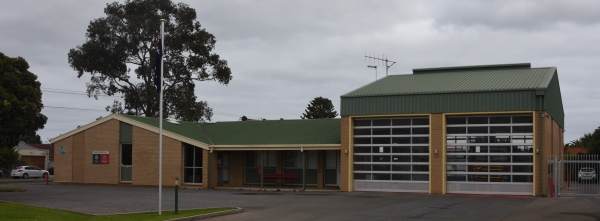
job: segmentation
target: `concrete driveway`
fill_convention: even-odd
[[[179,210],[214,207],[241,207],[245,211],[241,213],[212,218],[208,220],[364,220],[571,220],[600,220],[600,198],[548,198],[528,197],[524,198],[457,196],[404,193],[340,192],[275,192],[232,190],[199,190],[181,189],[179,199]],[[29,183],[14,183],[3,182],[0,186],[27,188],[27,192],[0,192],[0,200],[83,213],[100,215],[152,211],[158,211],[158,188],[103,186],[61,185],[45,185],[41,182]],[[163,210],[173,210],[174,200],[174,190],[163,188]]]

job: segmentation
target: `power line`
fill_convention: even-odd
[[[52,106],[44,105],[44,107],[51,108],[61,109],[76,110],[93,111],[97,111],[106,112],[106,110],[92,109],[82,108],[68,107],[64,107]],[[243,117],[243,115],[236,114],[223,112],[213,112],[213,114],[226,116],[235,117]],[[248,116],[251,117],[253,116]],[[258,118],[260,117],[255,117]]]
[[[49,88],[41,88],[42,91],[54,93],[72,94],[77,95],[87,95],[87,92],[70,90],[61,89]],[[105,111],[107,110],[89,109],[83,108],[65,107],[49,106],[45,105],[45,107],[51,108],[64,109],[78,110],[95,111]],[[217,112],[213,111],[213,114],[225,116],[236,117],[240,118],[241,117],[245,116],[245,115],[236,114],[224,112]],[[101,94],[97,96],[115,97],[119,97],[120,99],[120,96]],[[258,118],[262,119],[264,118],[256,117],[254,118]],[[251,116],[246,116],[248,117],[253,117]]]
[[[45,92],[56,93],[70,94],[79,95],[88,95],[87,92],[79,91],[65,90],[61,89],[45,88],[41,88],[41,90]],[[118,97],[120,98],[122,96],[108,95],[104,94],[100,94],[97,96],[114,97]]]
[[[106,112],[106,110],[92,109],[81,108],[65,107],[60,107],[44,105],[44,107],[60,109],[63,109],[78,110],[95,111],[101,111]]]

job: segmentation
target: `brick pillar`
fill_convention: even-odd
[[[209,153],[209,158],[211,158],[211,164],[209,167],[209,168],[211,171],[210,185],[209,188],[213,188],[217,186],[218,184],[218,153],[215,151],[212,152],[214,153]]]
[[[202,189],[214,188],[217,184],[218,180],[217,179],[218,176],[217,171],[218,173],[217,162],[218,158],[216,152],[211,153],[207,150],[203,150],[203,154],[202,183]],[[209,171],[210,169],[210,173],[209,175]],[[210,174],[210,178],[209,180],[209,176]]]
[[[430,115],[430,190],[430,194],[445,194],[445,170],[445,154],[446,152],[444,142],[445,142],[444,131],[444,115],[439,113],[435,113]]]
[[[542,134],[542,146],[535,149],[540,149],[540,153],[535,152],[534,157],[542,161],[535,163],[534,168],[539,167],[541,163],[541,167],[534,172],[534,176],[536,181],[535,189],[539,191],[540,188],[542,190],[534,195],[544,195],[549,196],[548,183],[548,161],[551,155],[556,154],[553,150],[552,118],[546,111],[542,111],[543,116],[542,118],[540,114],[536,114],[537,119],[542,121],[542,126],[541,130]],[[539,131],[534,131],[534,137],[539,135]],[[538,126],[539,122],[534,121],[534,126]],[[537,139],[535,146],[536,146],[540,143]],[[539,174],[539,170],[541,170],[541,175]]]
[[[352,191],[352,178],[351,174],[352,166],[352,145],[350,140],[352,135],[351,124],[351,119],[347,116],[343,116],[341,119],[341,141],[340,164],[340,191]]]

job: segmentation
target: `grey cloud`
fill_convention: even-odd
[[[600,2],[591,0],[565,1],[544,1],[540,0],[532,1],[505,1],[501,0],[485,1],[464,0],[462,1],[440,1],[434,8],[431,15],[436,18],[436,24],[440,26],[454,26],[458,27],[481,26],[492,28],[515,29],[523,31],[527,31],[543,29],[549,29],[558,24],[567,23],[585,26],[598,24],[600,21]]]

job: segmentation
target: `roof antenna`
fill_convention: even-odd
[[[366,67],[370,68],[374,68],[375,69],[376,77],[376,81],[377,79],[377,67],[379,66],[373,65],[369,65]]]
[[[365,51],[365,60],[366,62],[367,58],[372,59],[374,63],[381,62],[383,65],[383,62],[385,62],[386,72],[386,76],[388,76],[388,69],[396,63],[395,61],[391,61],[387,59],[387,55],[385,54],[380,55],[378,53],[376,57],[370,55],[370,52],[368,56],[367,56]],[[367,67],[371,68],[370,66]],[[392,64],[389,64],[390,63]]]

